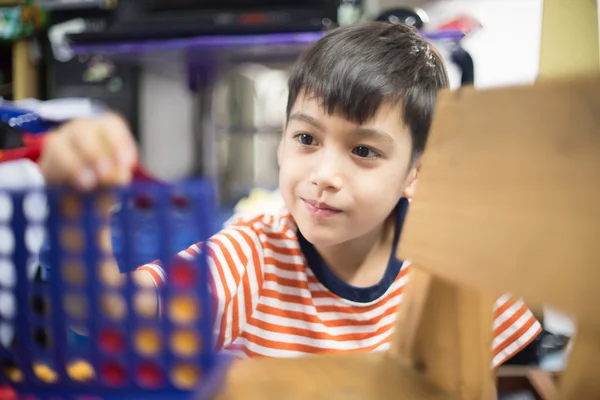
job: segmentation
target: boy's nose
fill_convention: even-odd
[[[339,191],[343,184],[343,178],[341,164],[339,160],[336,156],[330,153],[331,154],[324,154],[314,168],[310,177],[311,184],[317,186],[319,190]]]

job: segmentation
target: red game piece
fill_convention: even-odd
[[[113,354],[120,353],[123,349],[125,344],[122,335],[117,331],[113,329],[109,328],[102,331],[99,336],[100,345],[102,349],[108,353]]]
[[[156,388],[161,386],[163,381],[163,376],[161,371],[159,367],[151,363],[147,362],[142,364],[138,367],[137,374],[137,380],[141,386],[148,388]]]
[[[18,400],[17,394],[16,392],[11,386],[7,385],[0,385],[0,399],[3,400]]]
[[[110,361],[101,366],[101,375],[103,380],[110,386],[122,386],[125,381],[126,377],[126,373],[122,366],[116,362]]]

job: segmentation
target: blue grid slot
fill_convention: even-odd
[[[135,184],[126,188],[112,188],[88,194],[75,193],[65,188],[15,192],[0,191],[0,200],[10,198],[9,213],[2,212],[6,202],[0,201],[0,235],[10,236],[10,246],[0,245],[0,295],[13,300],[0,307],[0,385],[6,384],[13,388],[19,399],[42,400],[72,400],[84,398],[99,400],[142,399],[177,399],[198,398],[198,393],[211,394],[218,386],[224,369],[215,352],[213,338],[213,305],[209,288],[210,276],[205,253],[193,258],[176,257],[177,253],[194,244],[206,241],[216,230],[216,206],[214,185],[210,181],[199,180],[168,185],[151,183]],[[138,266],[159,259],[167,277],[167,283],[159,288],[135,277],[140,273],[131,272]],[[27,269],[37,258],[35,240],[45,231],[47,279],[42,281],[32,279]],[[43,220],[32,218],[25,204],[32,193],[46,198],[48,212]],[[158,309],[151,310],[151,304],[159,304]]]

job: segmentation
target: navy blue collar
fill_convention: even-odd
[[[348,300],[361,303],[366,303],[371,302],[381,297],[389,288],[393,283],[398,275],[402,266],[402,262],[396,258],[397,247],[404,220],[407,212],[409,203],[406,198],[401,198],[396,208],[397,216],[397,222],[393,248],[389,258],[388,265],[382,279],[375,285],[368,287],[355,287],[345,282],[332,273],[319,254],[313,245],[307,241],[299,230],[297,233],[301,249],[307,261],[309,266],[319,281],[329,290],[336,295]]]

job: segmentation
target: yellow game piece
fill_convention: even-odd
[[[111,257],[101,261],[98,265],[98,275],[102,283],[107,286],[114,287],[120,287],[124,283],[125,277],[120,271],[118,266],[115,260]]]
[[[14,366],[9,366],[11,367],[7,367],[3,368],[3,374],[11,380],[12,382],[17,383],[22,382],[23,378],[23,374],[21,370],[18,367]]]
[[[78,218],[81,213],[81,205],[79,200],[73,195],[64,195],[61,200],[61,212],[63,216],[70,219],[74,219]]]
[[[95,371],[92,365],[86,361],[82,360],[77,360],[67,365],[66,370],[69,377],[73,380],[78,382],[82,382],[89,381],[95,378]]]
[[[74,261],[67,261],[62,264],[62,276],[64,281],[71,285],[76,286],[80,286],[84,284],[86,278],[85,274],[85,270],[82,264],[78,262]]]
[[[97,239],[98,243],[97,243],[99,250],[105,254],[112,254],[112,248],[111,233],[107,225],[99,229],[97,233]]]
[[[60,239],[62,248],[68,252],[75,253],[82,253],[84,246],[84,240],[83,233],[80,229],[73,227],[63,227],[60,234]]]
[[[199,352],[201,345],[199,338],[193,331],[189,330],[181,330],[174,333],[171,337],[171,347],[173,352],[179,356],[186,357],[190,357],[195,355]]]
[[[101,296],[100,302],[100,307],[103,314],[107,317],[114,320],[121,320],[126,316],[127,308],[124,299],[119,294],[109,293]]]
[[[83,297],[79,295],[70,293],[63,296],[63,307],[65,312],[71,317],[77,319],[82,319],[86,317],[88,313],[87,307],[87,303]]]
[[[135,310],[138,315],[143,318],[152,318],[156,317],[157,313],[157,294],[152,291],[144,291],[137,292],[133,300]]]
[[[180,364],[173,368],[171,374],[171,378],[174,386],[178,387],[180,389],[191,389],[195,387],[199,382],[200,374],[196,366],[189,364]]]
[[[34,374],[38,377],[37,378],[46,383],[54,383],[58,380],[58,376],[56,372],[48,366],[44,364],[35,364],[33,367]]]
[[[104,193],[97,197],[96,204],[98,213],[102,216],[110,215],[109,214],[112,208],[116,203],[114,196],[108,193]]]
[[[135,345],[136,349],[140,354],[148,356],[156,355],[160,351],[161,347],[161,339],[158,333],[151,329],[141,329],[136,333],[135,338]]]
[[[169,315],[172,321],[176,323],[182,324],[186,324],[195,321],[198,316],[198,308],[193,298],[186,296],[177,296],[172,298],[169,305]]]

